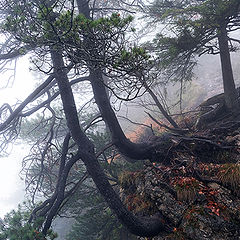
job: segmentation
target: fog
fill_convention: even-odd
[[[2,217],[8,212],[17,207],[18,204],[24,200],[25,190],[24,181],[20,179],[19,173],[20,173],[22,164],[22,160],[24,156],[28,150],[27,146],[20,143],[15,142],[14,144],[9,144],[7,151],[8,155],[1,152],[0,159],[0,217]],[[25,56],[18,60],[15,71],[15,79],[13,75],[14,72],[10,70],[1,75],[0,102],[0,106],[4,103],[14,104],[19,101],[21,101],[30,94],[33,88],[34,84],[32,79],[32,75],[29,71],[28,56]]]
[[[1,163],[0,174],[0,217],[2,217],[8,212],[14,208],[23,201],[25,193],[24,192],[24,182],[20,180],[19,173],[21,169],[21,162],[27,148],[25,145],[18,144],[13,146],[14,147],[9,156],[0,158]],[[200,58],[197,66],[194,71],[195,75],[190,88],[193,91],[196,98],[188,100],[192,109],[197,107],[202,101],[216,94],[223,92],[220,61],[219,56],[206,55]],[[30,93],[34,86],[33,77],[29,71],[29,67],[26,63],[28,59],[24,58],[19,63],[18,67],[16,70],[17,75],[14,83],[14,87],[0,90],[0,103],[7,102],[13,103],[18,99],[22,100]],[[146,114],[144,113],[144,109],[137,107],[135,103],[127,103],[117,115],[123,115],[129,117],[132,121],[141,122],[146,118]],[[232,60],[236,85],[240,86],[240,71],[239,64],[240,60],[239,53],[232,53]],[[121,120],[121,123],[126,131],[133,131],[134,125],[125,120]],[[57,239],[64,239],[64,232],[69,228],[62,228],[62,225],[70,225],[63,221],[59,224],[55,223],[57,231],[64,230],[62,236]],[[174,88],[169,90],[169,92],[177,90]]]
[[[1,163],[0,172],[0,217],[2,217],[8,212],[16,208],[18,204],[22,202],[24,199],[25,192],[24,181],[20,179],[19,173],[21,169],[21,162],[23,157],[26,152],[25,149],[26,147],[23,145],[16,145],[18,146],[14,146],[14,149],[8,157],[4,157],[0,158],[0,165]]]

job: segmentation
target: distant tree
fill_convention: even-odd
[[[191,70],[194,65],[194,57],[203,55],[204,54],[220,54],[225,101],[226,108],[233,111],[239,110],[239,105],[238,96],[234,81],[230,56],[230,51],[236,51],[237,47],[234,46],[240,43],[238,38],[233,37],[232,33],[238,30],[240,25],[240,2],[237,0],[223,1],[225,0],[213,0],[199,1],[195,0],[187,1],[178,1],[172,0],[168,1],[162,0],[154,0],[150,6],[149,4],[148,14],[156,22],[164,23],[169,32],[167,33],[168,37],[158,34],[156,38],[156,45],[159,50],[159,54],[162,59],[166,67],[172,64],[170,63],[176,63],[179,67],[179,63],[184,64],[183,71],[186,72]]]
[[[120,239],[127,240],[123,237],[129,236],[131,240],[133,235],[131,235],[112,213],[104,200],[98,192],[95,186],[88,175],[84,166],[80,161],[74,164],[69,174],[66,185],[72,185],[76,184],[70,194],[66,195],[58,213],[60,216],[64,216],[77,220],[73,226],[68,238],[72,240],[81,238],[88,239],[100,239],[104,240],[108,239]],[[22,130],[21,137],[24,141],[34,143],[29,155],[24,160],[25,166],[22,171],[22,175],[27,183],[27,191],[34,203],[38,195],[42,194],[46,197],[50,197],[57,181],[56,175],[59,164],[56,149],[52,148],[45,165],[44,171],[41,171],[41,161],[39,160],[37,148],[40,137],[44,137],[47,129],[51,126],[38,115],[29,121],[24,121],[22,125]],[[113,147],[109,147],[102,154],[98,154],[98,160],[110,180],[116,191],[119,191],[118,180],[118,175],[125,170],[131,171],[139,169],[143,167],[141,162],[131,163],[120,161],[114,161],[115,157],[118,153]],[[100,119],[98,114],[90,114],[90,109],[85,116],[82,110],[79,114],[81,117],[83,125],[87,135],[95,145],[96,152],[101,152],[109,143],[110,138],[109,134],[105,131],[103,126],[97,126]],[[65,123],[57,125],[59,134],[55,136],[54,144],[59,144],[65,131],[64,127]],[[62,119],[63,115],[60,111],[54,110],[58,113],[57,118]],[[33,184],[39,177],[38,184]],[[50,158],[55,159],[55,161],[51,161]],[[27,164],[31,160],[31,165]],[[125,236],[120,238],[123,234]]]
[[[75,193],[69,197],[60,212],[60,214],[72,216],[76,221],[67,237],[70,240],[76,240],[82,237],[87,240],[93,239],[100,240],[114,239],[119,240],[135,239],[125,226],[121,224],[116,216],[112,212],[95,186],[91,181],[89,177],[81,185]],[[122,171],[135,171],[143,168],[142,162],[129,163],[120,158],[119,154],[110,147],[109,151],[105,151],[103,155],[98,158],[108,178],[116,192],[120,192],[120,189],[118,177]],[[103,144],[106,134],[101,134],[93,134],[90,137],[99,151],[103,148],[98,147]]]
[[[13,210],[9,213],[5,215],[4,219],[1,221],[0,226],[0,239],[3,240],[52,240],[57,238],[57,234],[50,230],[47,233],[45,237],[40,231],[40,229],[43,219],[39,219],[33,224],[32,224],[28,222],[31,211],[29,210],[24,210],[24,208],[19,205],[17,210]]]
[[[111,211],[104,200],[99,193],[95,190],[96,191],[91,191],[80,198],[76,199],[80,204],[83,209],[82,213],[81,213],[75,218],[76,220],[71,230],[67,236],[67,240],[77,240],[82,238],[88,240],[120,240],[135,239],[133,235],[130,234],[124,226],[120,223],[116,217]]]

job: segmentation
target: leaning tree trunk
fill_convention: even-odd
[[[131,142],[125,135],[121,127],[114,111],[111,106],[105,84],[104,82],[102,69],[99,67],[97,62],[89,62],[88,66],[90,74],[90,80],[94,95],[95,100],[97,104],[102,117],[104,121],[109,129],[111,133],[112,140],[114,144],[122,154],[131,159],[140,160],[151,159],[155,157],[155,152],[156,152],[155,148],[152,144],[148,143],[143,143],[145,144]],[[83,14],[86,18],[90,18],[90,10],[88,5],[88,1],[84,0],[82,1],[78,0],[77,2],[79,13]],[[89,49],[93,49],[91,39],[88,39],[88,36],[85,36],[86,45],[89,45]],[[94,56],[94,52],[91,54]]]
[[[230,55],[228,43],[228,39],[226,27],[226,23],[220,25],[219,33],[218,38],[220,53],[221,64],[222,72],[223,83],[225,100],[225,104],[228,110],[235,111],[239,109],[239,106],[238,97],[235,85],[234,80]]]
[[[130,158],[138,160],[151,159],[154,151],[154,147],[150,144],[144,143],[145,144],[139,143],[134,143],[127,139],[119,123],[115,113],[110,103],[102,76],[102,72],[101,69],[96,69],[90,68],[90,79],[94,95],[95,100],[97,104],[104,121],[105,121],[111,133],[112,140],[114,144],[122,154]]]
[[[110,184],[104,172],[95,155],[92,142],[90,141],[82,130],[79,122],[72,90],[69,83],[62,56],[61,50],[53,50],[51,53],[55,74],[59,89],[68,128],[74,141],[77,144],[78,150],[77,156],[83,161],[90,176],[91,176],[99,191],[105,200],[121,222],[135,235],[148,237],[157,235],[159,233],[163,233],[170,230],[170,228],[161,215],[149,218],[150,217],[136,217],[132,212],[128,211],[121,201],[119,197]],[[50,220],[46,227],[44,227],[45,233],[50,226]],[[61,202],[58,202],[56,207],[60,206]],[[53,210],[57,213],[57,208]]]

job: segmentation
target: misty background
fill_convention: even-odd
[[[28,153],[29,147],[17,141],[14,146],[10,146],[8,150],[10,154],[9,156],[1,156],[0,181],[1,196],[0,197],[0,216],[1,218],[24,200],[25,192],[24,180],[20,176],[21,166],[23,157]],[[223,92],[220,60],[218,55],[205,55],[200,58],[198,63],[194,70],[194,77],[191,83],[190,82],[185,95],[184,93],[186,110],[194,110],[201,102],[214,95]],[[1,104],[5,102],[12,103],[17,99],[22,100],[29,94],[34,87],[32,79],[35,78],[29,70],[28,60],[26,58],[19,60],[16,70],[16,77],[13,85],[10,83],[7,89],[2,88],[0,91],[1,96],[0,101]],[[144,109],[138,105],[140,99],[137,99],[133,102],[122,103],[121,110],[117,112],[119,116],[124,116],[135,122],[144,122],[147,116]],[[73,219],[56,219],[53,225],[54,229],[59,235],[58,240],[63,240],[66,233],[70,230]],[[239,53],[237,52],[231,54],[236,87],[240,86],[240,71],[239,64],[240,60]],[[121,126],[122,125],[126,132],[134,131],[135,125],[120,117]],[[176,92],[179,87],[177,84],[171,87],[167,91],[173,96],[177,96]],[[158,118],[162,118],[159,114]]]

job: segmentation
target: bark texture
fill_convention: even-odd
[[[128,211],[121,201],[117,193],[114,191],[100,165],[95,155],[93,145],[91,141],[87,137],[82,130],[79,123],[77,112],[70,84],[67,77],[60,48],[59,51],[53,50],[51,54],[55,71],[56,78],[59,88],[68,127],[72,137],[78,147],[78,152],[74,159],[76,161],[81,159],[84,163],[88,172],[92,178],[98,189],[110,207],[115,213],[121,222],[128,228],[130,232],[139,236],[154,236],[161,232],[169,231],[170,229],[160,216],[151,218],[147,217],[140,217],[134,216],[134,214]],[[58,196],[55,203],[49,213],[44,228],[44,234],[50,226],[51,221],[53,217],[64,198],[64,186],[58,192]],[[63,179],[61,183],[65,185],[65,179],[62,175]],[[63,175],[68,174],[65,171]],[[104,85],[101,85],[104,89]]]

